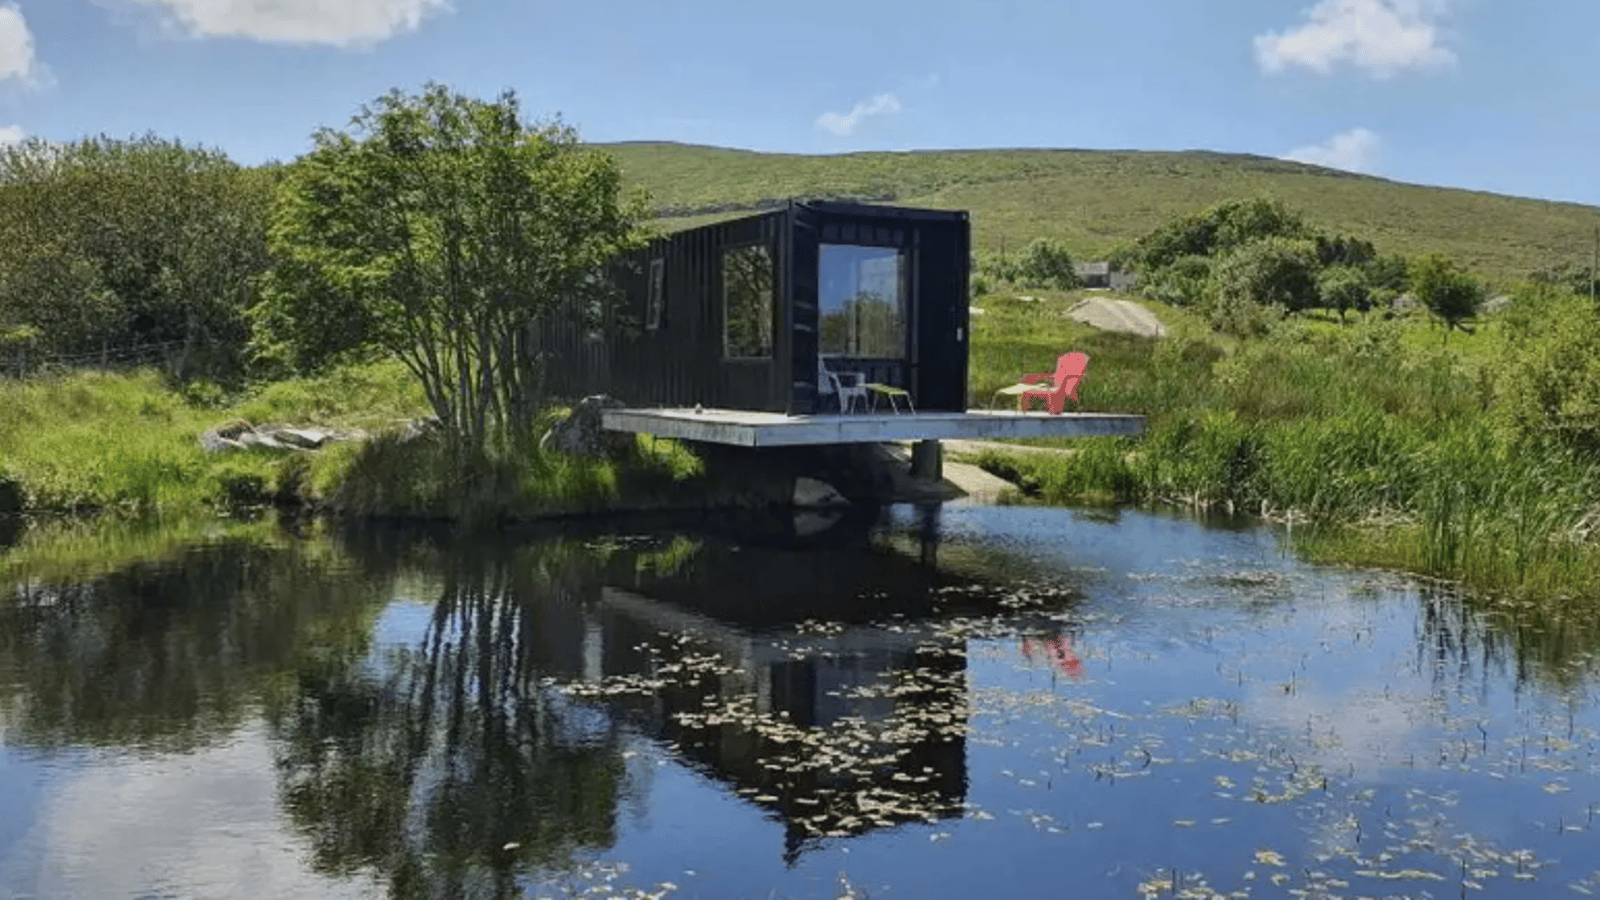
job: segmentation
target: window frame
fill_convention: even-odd
[[[725,245],[721,250],[720,263],[722,311],[722,359],[728,362],[767,362],[775,357],[777,341],[775,320],[777,311],[777,288],[776,255],[767,241],[751,241]],[[730,327],[735,318],[731,314],[730,291],[733,280],[729,278],[729,259],[732,254],[758,249],[765,260],[766,289],[765,320],[761,327],[765,338],[765,346],[761,355],[734,355],[730,346]]]

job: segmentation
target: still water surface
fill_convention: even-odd
[[[192,547],[179,559],[71,584],[31,582],[0,599],[0,898],[579,897],[768,898],[799,897],[1543,897],[1600,894],[1600,630],[1593,607],[1494,607],[1394,575],[1312,568],[1284,553],[1278,532],[1153,514],[951,505],[941,510],[897,508],[872,521],[743,520],[674,527],[526,535],[490,545],[382,529]]]

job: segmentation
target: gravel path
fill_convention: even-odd
[[[1064,314],[1070,318],[1101,329],[1127,332],[1149,337],[1160,337],[1165,335],[1165,328],[1148,309],[1132,301],[1097,297],[1090,297],[1079,302]]]

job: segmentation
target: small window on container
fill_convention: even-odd
[[[723,254],[724,354],[725,359],[769,359],[773,354],[774,278],[771,255],[766,245],[748,245],[725,249]]]
[[[648,302],[646,317],[646,328],[651,330],[660,329],[664,311],[665,289],[665,258],[655,258],[650,261],[649,272]]]

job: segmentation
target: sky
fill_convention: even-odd
[[[486,100],[514,88],[531,120],[561,119],[590,141],[665,140],[784,152],[1020,147],[1227,151],[1295,159],[1405,181],[1599,205],[1600,56],[1589,52],[1600,34],[1600,4],[1591,0],[967,0],[317,0],[0,0],[0,141],[156,134],[222,150],[244,164],[291,159],[307,150],[317,127],[345,128],[361,106],[394,87],[414,93],[432,79]]]

